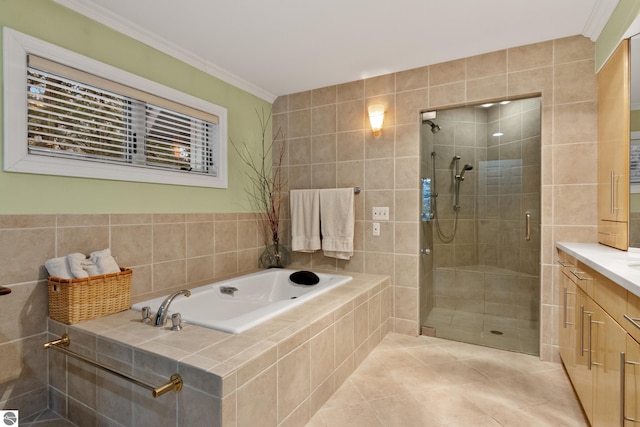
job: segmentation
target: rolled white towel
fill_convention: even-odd
[[[67,255],[67,261],[69,269],[74,278],[86,278],[90,276],[83,268],[82,263],[87,259],[85,255],[81,253],[74,253]]]
[[[87,272],[88,276],[95,276],[100,275],[99,269],[98,268],[96,264],[90,259],[86,259],[80,263],[83,269]]]
[[[93,252],[90,255],[90,260],[97,266],[99,274],[104,274],[117,273],[121,271],[117,263],[111,254],[110,247],[102,250]]]
[[[49,275],[55,277],[63,279],[72,279],[73,277],[69,269],[67,264],[66,257],[60,257],[47,260],[44,265]]]

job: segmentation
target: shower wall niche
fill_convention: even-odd
[[[540,171],[541,145],[540,98],[534,98],[493,104],[438,111],[433,120],[441,129],[434,133],[430,124],[423,124],[421,135],[421,176],[435,179],[437,195],[435,204],[436,216],[432,221],[422,223],[421,247],[431,249],[432,261],[422,257],[421,321],[439,337],[452,339],[533,354],[539,354],[540,278]],[[454,209],[456,197],[456,156],[460,156],[458,174],[463,165],[468,164],[474,169],[465,171],[464,180],[459,181],[458,210]]]

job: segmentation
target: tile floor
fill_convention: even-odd
[[[536,355],[539,354],[539,322],[506,317],[434,307],[429,314],[425,324],[435,329],[437,337],[481,345],[501,349]],[[501,334],[491,333],[498,330]]]
[[[533,356],[431,337],[411,337],[390,332],[357,369],[308,423],[306,427],[490,427],[561,427],[584,427],[588,426],[565,372],[560,365],[541,361]],[[62,419],[49,410],[19,424],[24,427],[74,427],[72,423]]]
[[[588,426],[565,372],[561,365],[540,361],[538,357],[436,338],[408,336],[390,333],[309,422],[306,427],[445,427],[462,426],[466,427],[503,426],[525,427],[562,426]]]
[[[22,418],[19,423],[20,427],[76,427],[74,424],[67,420],[62,418],[57,414],[50,410],[46,410],[38,414],[27,418]]]

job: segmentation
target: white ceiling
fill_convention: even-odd
[[[226,0],[56,0],[57,2],[172,55],[269,101],[278,96],[471,56],[517,46],[581,34],[595,41],[619,0],[321,0]]]

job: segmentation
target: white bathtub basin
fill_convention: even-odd
[[[317,285],[298,285],[290,281],[289,276],[297,270],[279,269],[270,269],[190,289],[191,297],[178,296],[174,299],[169,308],[167,319],[174,313],[180,313],[182,320],[197,325],[231,333],[239,333],[259,324],[351,280],[351,276],[316,273],[320,280]],[[134,304],[132,309],[140,310],[145,306],[150,306],[154,314],[167,296],[164,296]],[[221,292],[222,287],[238,289],[228,294]]]

